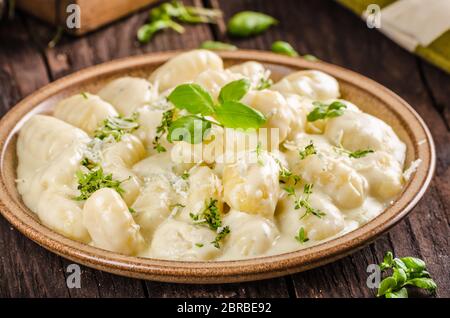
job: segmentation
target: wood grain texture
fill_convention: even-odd
[[[372,296],[376,293],[366,287],[367,276],[366,269],[367,264],[379,262],[387,250],[391,250],[400,256],[412,255],[423,258],[440,287],[436,295],[446,297],[450,296],[449,261],[448,251],[449,241],[449,185],[450,135],[446,125],[445,115],[449,107],[448,90],[449,76],[428,65],[424,66],[424,77],[419,67],[417,58],[402,49],[375,30],[369,29],[357,17],[334,2],[325,0],[291,1],[250,0],[242,1],[233,0],[225,1],[209,0],[212,6],[221,8],[225,13],[225,19],[230,18],[232,14],[244,10],[251,10],[265,12],[281,21],[279,25],[270,29],[265,33],[249,39],[233,39],[226,34],[220,23],[215,29],[217,36],[222,40],[231,42],[241,48],[252,48],[268,50],[275,40],[284,40],[290,42],[302,54],[312,54],[323,60],[354,70],[375,80],[388,87],[405,99],[415,108],[428,124],[437,143],[438,162],[436,176],[430,189],[426,195],[410,215],[386,235],[370,246],[338,262],[308,272],[292,275],[297,297],[351,297]],[[431,83],[431,79],[438,83]]]
[[[279,39],[289,41],[303,54],[312,54],[326,61],[347,67],[374,79],[402,96],[416,109],[428,124],[436,141],[438,158],[436,176],[429,191],[409,217],[368,247],[341,260],[314,270],[282,278],[258,282],[212,286],[178,285],[128,279],[82,267],[82,289],[67,289],[65,282],[67,261],[43,249],[14,230],[4,219],[0,217],[0,297],[22,296],[41,297],[307,297],[373,297],[376,291],[366,288],[366,264],[379,262],[388,249],[400,256],[411,255],[421,257],[427,262],[429,269],[439,286],[437,297],[450,297],[450,262],[448,250],[449,243],[450,175],[449,92],[450,76],[419,60],[374,30],[369,30],[356,16],[329,0],[284,0],[280,1],[260,0],[205,0],[204,4],[222,9],[226,18],[215,26],[188,26],[186,34],[181,36],[171,31],[158,34],[151,43],[141,46],[136,43],[134,35],[137,29],[146,19],[147,13],[143,11],[81,38],[65,37],[55,49],[48,49],[46,45],[56,31],[31,17],[19,15],[14,22],[0,24],[0,108],[1,115],[20,99],[48,82],[85,67],[113,59],[145,52],[194,48],[207,39],[230,41],[242,48],[269,49],[272,42]],[[245,9],[267,12],[282,22],[264,34],[248,39],[229,39],[225,32],[225,22],[232,14]],[[201,5],[200,0],[184,2]],[[419,292],[412,295],[423,295]]]

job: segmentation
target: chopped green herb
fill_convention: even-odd
[[[237,47],[231,44],[217,41],[206,41],[201,44],[200,48],[205,49],[211,50],[226,51],[233,51],[237,50]]]
[[[196,246],[200,248],[204,246],[204,244],[202,243],[195,243],[195,247]]]
[[[264,160],[263,162],[262,155],[263,151],[261,142],[258,142],[258,143],[255,150],[257,158],[257,160],[258,164],[262,166],[264,165]]]
[[[87,200],[94,192],[102,188],[111,188],[118,192],[121,196],[125,192],[121,185],[123,181],[113,180],[112,174],[104,174],[103,170],[101,167],[95,170],[92,170],[86,173],[79,171],[76,174],[78,180],[78,184],[77,188],[80,192],[80,195],[74,198],[74,200],[79,201]]]
[[[220,230],[215,239],[210,243],[213,244],[215,248],[220,248],[220,242],[224,240],[226,236],[230,233],[230,229],[229,226],[225,226]]]
[[[156,129],[156,135],[152,143],[153,145],[153,149],[155,149],[158,153],[165,152],[166,152],[166,148],[161,145],[161,139],[165,133],[167,133],[173,121],[174,113],[174,111],[175,110],[171,109],[166,111],[162,114],[162,119],[160,124]]]
[[[272,17],[268,15],[259,12],[247,11],[243,11],[236,14],[229,20],[228,25],[228,33],[233,36],[242,37],[246,37],[254,35],[261,33],[269,28],[269,27],[278,23],[278,21]]]
[[[271,48],[273,52],[280,54],[286,55],[291,57],[295,57],[299,56],[298,52],[287,42],[283,41],[276,41],[272,44]]]
[[[301,227],[298,233],[296,237],[295,235],[295,239],[299,242],[303,244],[304,243],[308,241],[309,241],[309,239],[306,235],[306,233],[303,227]]]
[[[317,154],[317,153],[314,146],[313,142],[311,141],[309,145],[307,145],[304,149],[299,151],[299,155],[301,160],[303,160],[307,157],[311,155]]]
[[[261,77],[258,84],[256,88],[256,90],[261,90],[270,88],[273,84],[273,83],[272,79],[264,77]]]
[[[82,159],[81,164],[83,166],[90,170],[92,170],[98,166],[99,165],[95,162],[85,157],[85,158]]]
[[[131,207],[127,208],[129,209],[129,212],[133,214],[136,213],[136,210]]]
[[[293,186],[288,186],[290,187],[286,187],[282,188],[288,193],[288,196],[295,196],[296,194],[296,192]]]
[[[290,170],[283,165],[280,160],[276,159],[275,160],[279,167],[279,173],[280,183],[281,183],[285,184],[290,182],[291,180],[294,185],[296,185],[301,179],[302,178],[298,175],[293,174]]]
[[[138,114],[134,113],[131,117],[125,117],[119,116],[106,118],[102,123],[100,127],[96,129],[94,133],[94,137],[102,140],[110,136],[112,136],[116,141],[120,141],[122,136],[126,134],[132,133],[134,131],[139,128],[139,123],[137,122],[138,118]]]
[[[220,213],[217,207],[217,200],[210,198],[209,202],[205,203],[206,207],[198,214],[189,213],[191,218],[195,224],[203,225],[207,225],[210,229],[215,230],[222,226],[222,223]]]
[[[394,258],[392,252],[387,252],[379,266],[381,271],[392,270],[392,275],[384,278],[380,283],[378,288],[377,297],[383,296],[386,298],[408,298],[407,286],[413,286],[424,289],[432,293],[436,290],[437,286],[426,269],[426,266],[424,261],[420,259],[412,257]]]
[[[188,180],[190,175],[188,171],[186,169],[181,176],[182,179],[184,180]]]
[[[344,149],[342,145],[338,146],[340,147],[335,147],[336,151],[339,153],[348,155],[351,158],[357,159],[362,158],[371,153],[374,153],[374,150],[370,149],[364,149],[353,151],[354,152]]]
[[[335,101],[329,104],[328,104],[321,102],[316,101],[312,104],[316,107],[307,115],[307,119],[309,122],[313,122],[317,120],[336,117],[343,115],[344,111],[347,107],[345,104],[339,101]]]
[[[82,92],[80,93],[81,95],[84,99],[88,99],[88,94],[86,92]]]
[[[374,153],[374,151],[370,149],[365,149],[367,150],[359,150],[352,152],[349,153],[349,157],[352,158],[361,158],[366,156],[367,154]]]
[[[220,243],[230,232],[229,226],[222,227],[222,222],[220,212],[217,206],[217,200],[210,198],[208,202],[205,203],[205,208],[198,214],[190,213],[190,216],[194,223],[195,224],[208,226],[212,230],[216,231],[218,233],[215,239],[212,243],[216,248],[220,248]]]
[[[305,210],[304,214],[299,218],[302,219],[309,215],[313,215],[319,218],[321,218],[327,214],[325,213],[319,209],[316,209],[311,206],[309,200],[310,195],[312,194],[313,184],[305,184],[304,187],[302,196],[297,197],[294,187],[285,187],[284,189],[288,194],[288,196],[292,196],[295,197],[294,206],[296,210],[303,208]]]

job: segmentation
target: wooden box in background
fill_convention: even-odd
[[[75,4],[79,5],[81,13],[81,28],[71,29],[67,29],[68,32],[77,35],[81,35],[93,30],[138,10],[150,4],[158,2],[158,0],[16,0],[17,7],[24,11],[41,19],[55,26],[66,26],[65,22],[68,15],[66,11],[67,6],[71,4]]]

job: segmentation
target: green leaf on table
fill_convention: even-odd
[[[226,127],[231,128],[240,128],[244,129],[257,128],[261,127],[266,121],[265,116],[260,112],[242,103],[235,101],[226,101],[217,107],[216,110],[215,116],[220,123]]]
[[[387,292],[385,295],[386,298],[408,298],[408,293],[406,288],[404,287],[397,291]]]
[[[173,104],[179,109],[184,109],[193,114],[209,115],[214,113],[214,103],[212,98],[210,94],[203,88],[197,84],[183,84],[176,87],[167,98]]]
[[[382,296],[389,292],[390,292],[396,288],[397,286],[397,281],[392,277],[387,277],[381,281],[378,289],[377,296],[378,297]]]
[[[410,271],[416,272],[420,272],[424,270],[425,270],[426,266],[425,262],[422,260],[417,258],[411,257],[402,257],[404,258],[400,258],[400,259]]]
[[[278,21],[272,17],[268,15],[259,12],[249,11],[244,11],[236,14],[229,20],[228,25],[228,33],[233,36],[242,37],[246,37],[258,34],[268,29],[269,27],[278,23]]]
[[[400,286],[401,286],[405,283],[408,278],[406,273],[403,269],[399,268],[394,268],[393,271],[392,277],[397,281],[397,285]]]
[[[233,51],[237,50],[237,47],[231,44],[217,41],[204,41],[200,46],[200,48],[209,50],[228,51]]]
[[[241,79],[239,80],[233,81],[223,86],[219,94],[218,98],[220,103],[224,103],[226,101],[240,101],[249,90],[251,85],[248,79]]]
[[[139,28],[137,32],[137,36],[138,40],[142,43],[147,43],[153,38],[154,34],[161,30],[169,28],[174,30],[179,33],[184,33],[184,27],[170,19],[161,19],[149,23],[144,25]]]
[[[429,278],[413,278],[415,279],[411,279],[406,282],[405,285],[410,285],[415,286],[420,288],[425,289],[431,292],[433,292],[436,290],[437,286],[433,279]]]
[[[271,48],[272,52],[285,55],[292,57],[298,57],[299,55],[297,51],[292,47],[290,43],[283,41],[275,41],[274,43],[273,41]]]

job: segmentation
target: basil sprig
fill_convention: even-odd
[[[202,142],[207,131],[214,124],[230,128],[255,129],[261,127],[266,121],[265,116],[260,112],[240,102],[240,99],[247,93],[250,88],[250,82],[246,79],[242,79],[228,83],[222,88],[219,94],[218,103],[214,103],[213,99],[209,93],[198,84],[183,84],[176,87],[168,97],[168,99],[176,108],[188,111],[191,115],[184,116],[177,119],[172,122],[169,128],[168,137],[168,141],[185,141],[194,144]],[[205,116],[212,116],[216,121],[205,118]]]
[[[407,286],[415,286],[419,288],[425,289],[430,292],[434,292],[436,290],[437,286],[426,269],[426,265],[424,261],[420,259],[412,257],[394,258],[392,252],[387,252],[380,266],[381,271],[385,271],[392,268],[392,275],[385,278],[381,281],[377,293],[377,297],[394,298],[408,298]]]
[[[152,9],[149,14],[149,21],[138,29],[137,36],[138,40],[142,43],[146,43],[150,41],[154,35],[156,33],[161,30],[168,29],[172,29],[179,33],[184,33],[185,29],[181,24],[175,22],[175,19],[180,22],[185,23],[215,23],[218,18],[222,16],[222,12],[220,10],[204,8],[192,6],[186,6],[180,1],[165,2],[159,6]]]
[[[229,20],[228,25],[228,33],[233,36],[240,37],[246,37],[254,35],[261,33],[269,28],[269,27],[278,23],[278,20],[268,15],[259,12],[249,11],[243,11],[236,14]]]

